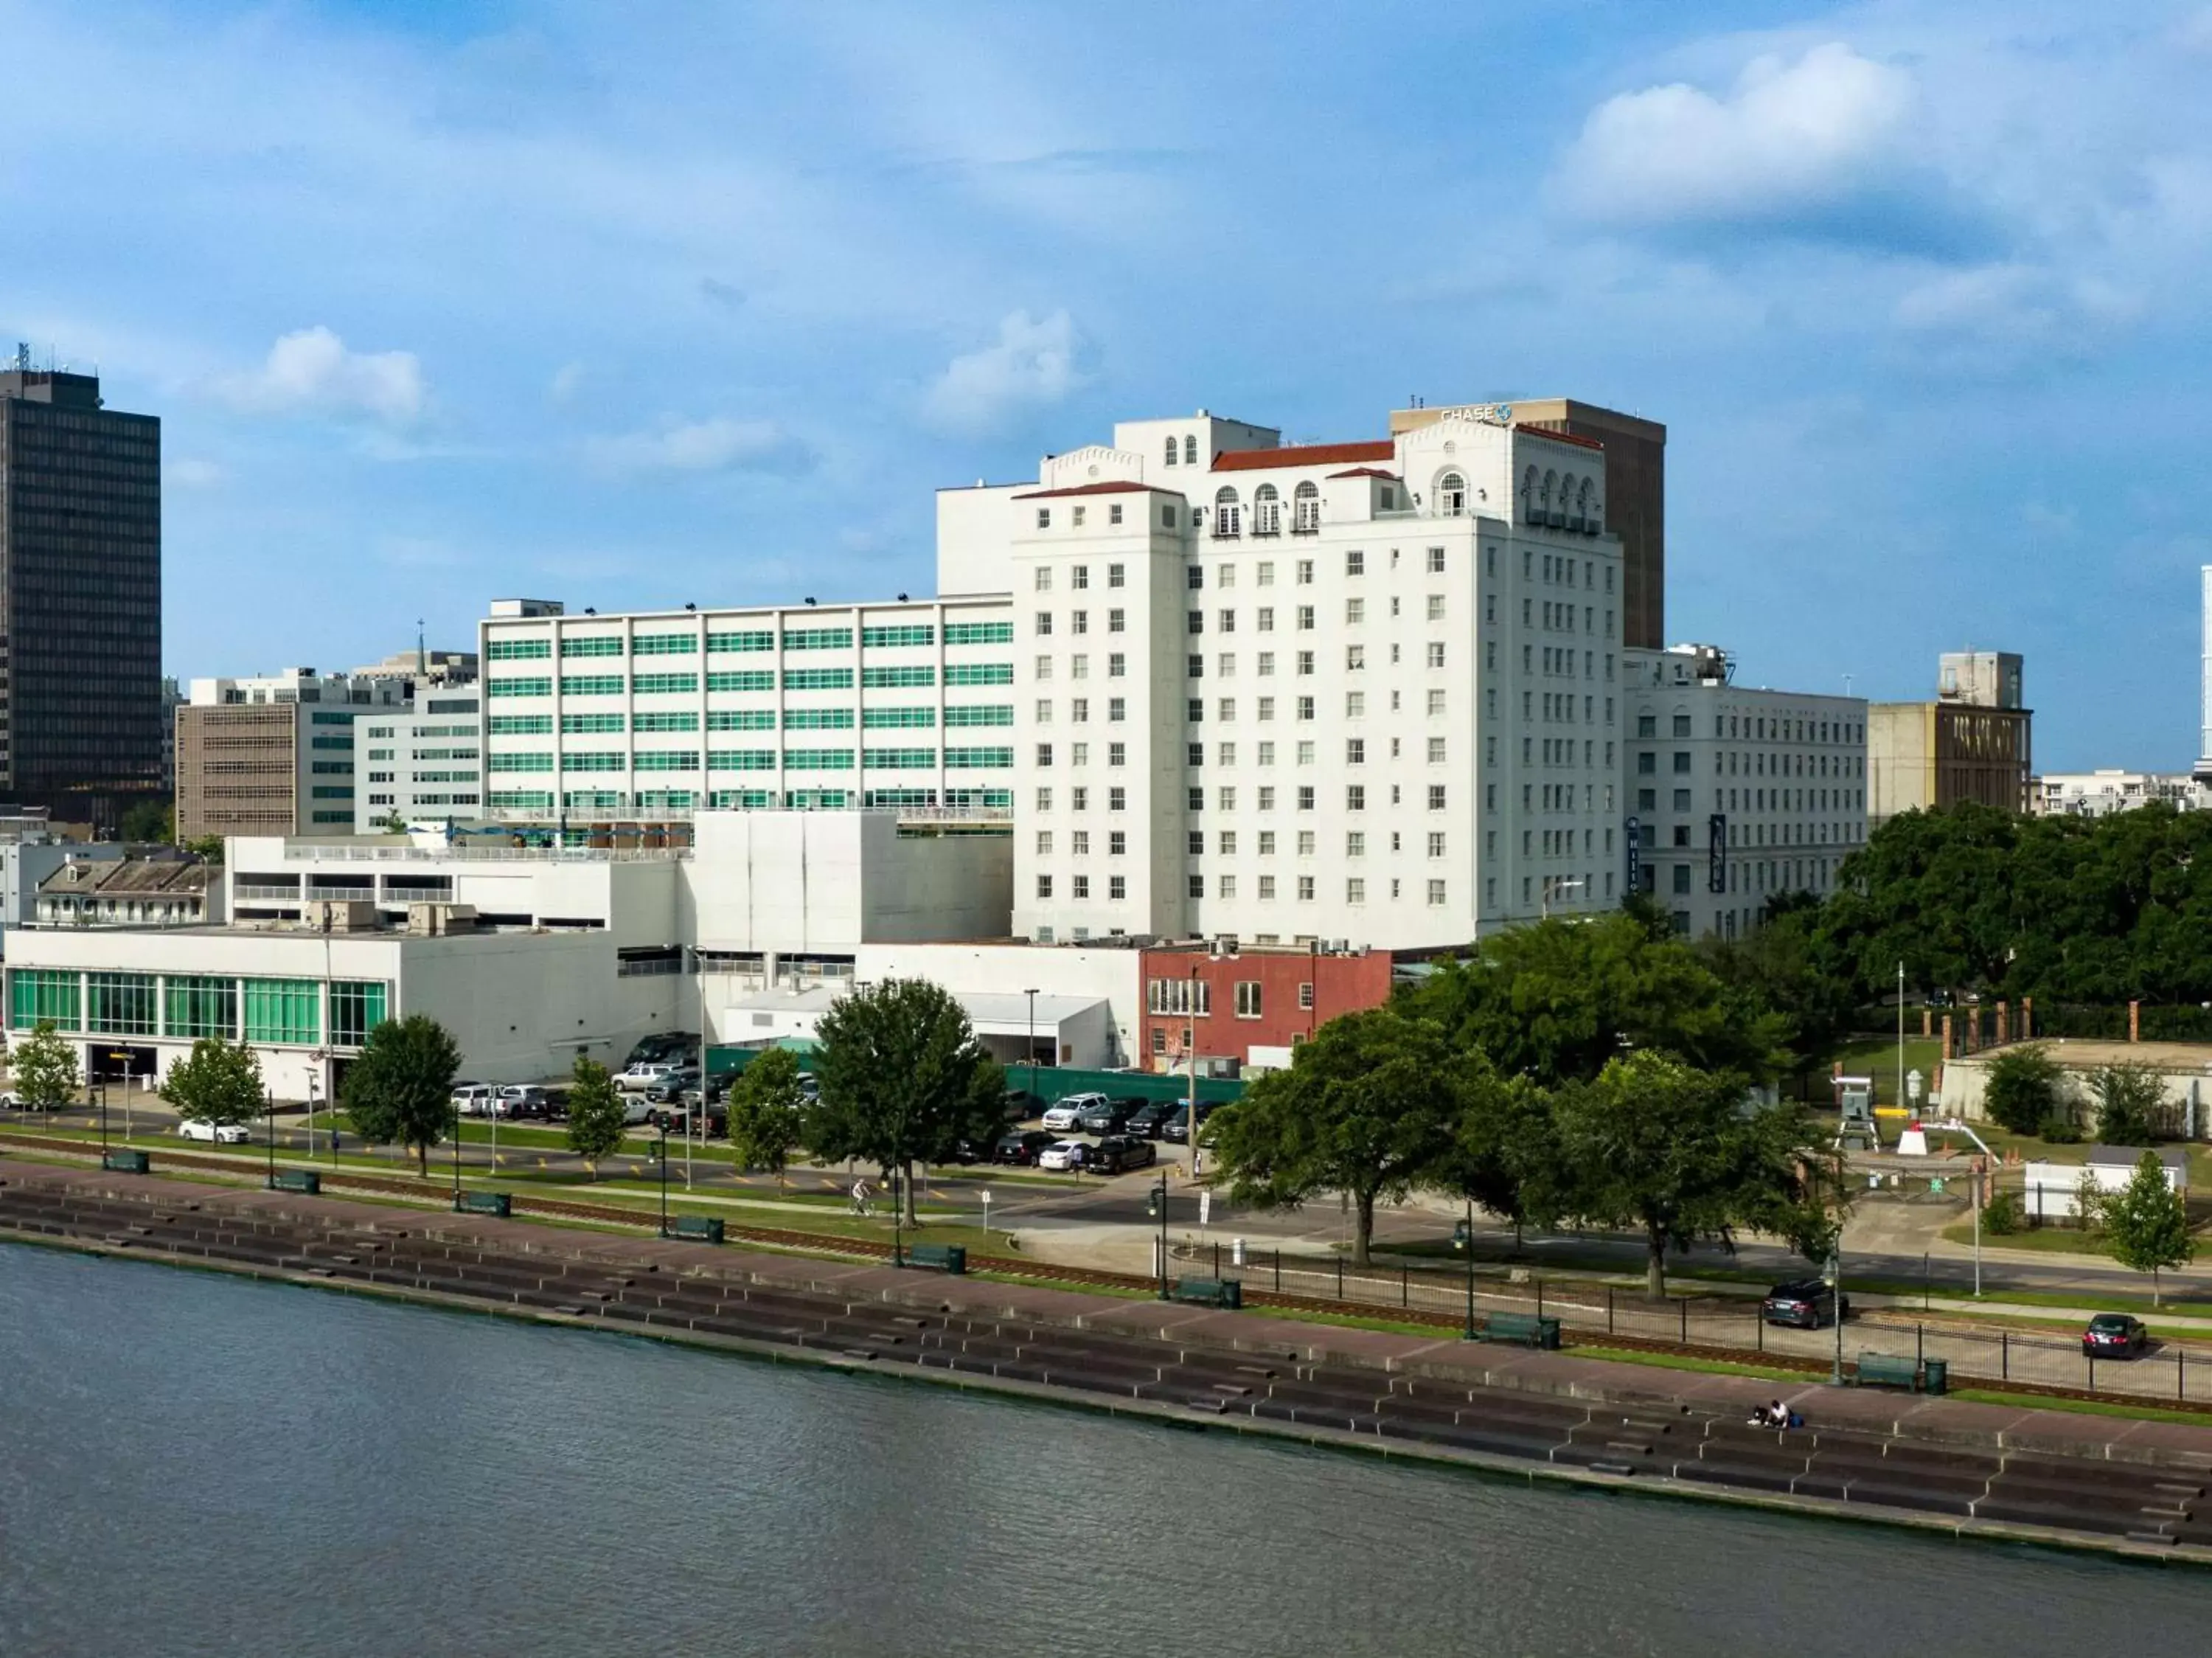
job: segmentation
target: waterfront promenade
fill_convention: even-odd
[[[2001,1407],[1869,1389],[1780,1385],[1769,1380],[1658,1370],[1502,1346],[846,1262],[79,1170],[0,1163],[0,1234],[636,1333],[838,1368],[855,1368],[1158,1419],[1584,1484],[1618,1485],[1886,1520],[1966,1534],[2041,1538],[2164,1558],[2212,1560],[2212,1432],[2191,1424]],[[1778,1434],[1743,1426],[1750,1405],[1779,1393],[1808,1418],[1804,1430]]]

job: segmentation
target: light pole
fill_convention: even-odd
[[[1894,1101],[1901,1108],[1905,1102],[1905,966],[1900,960],[1897,968],[1897,1066],[1898,1083]]]
[[[668,1189],[667,1128],[666,1116],[664,1112],[659,1121],[658,1148],[659,1167],[660,1211],[659,1217],[659,1235],[664,1239],[668,1236],[667,1197]]]
[[[1841,1277],[1840,1248],[1841,1228],[1839,1224],[1836,1242],[1832,1247],[1827,1266],[1827,1277],[1832,1288],[1833,1320],[1835,1331],[1834,1352],[1832,1371],[1832,1385],[1841,1387],[1843,1381],[1843,1350],[1844,1295]]]
[[[1167,1229],[1168,1182],[1167,1168],[1163,1165],[1153,1189],[1148,1195],[1148,1206],[1159,1222],[1157,1264],[1158,1278],[1158,1298],[1164,1301],[1170,1299]]]
[[[1467,1198],[1466,1214],[1455,1240],[1455,1247],[1464,1251],[1466,1266],[1465,1284],[1465,1317],[1463,1338],[1470,1342],[1476,1338],[1475,1320],[1475,1277],[1473,1247],[1473,1200],[1470,1193]]]
[[[319,1077],[311,1071],[307,1079],[307,1158],[312,1163],[315,1149],[315,1112],[319,1086]]]
[[[264,1088],[264,1118],[268,1165],[267,1182],[269,1190],[275,1190],[276,1176],[273,1096],[268,1089]]]
[[[1992,1156],[1989,1148],[1963,1119],[1954,1116],[1944,1120],[1940,1125],[1945,1131],[1963,1133],[1972,1141],[1982,1154],[1982,1167],[1975,1173],[1972,1205],[1974,1222],[1973,1253],[1973,1295],[1978,1300],[1983,1294],[1981,1267],[1981,1215],[1984,1196],[1984,1179],[1993,1172]]]
[[[462,1184],[460,1139],[461,1126],[459,1105],[456,1101],[453,1106],[453,1120],[452,1125],[453,1155],[453,1201],[457,1210],[461,1201]]]
[[[1190,1178],[1194,1180],[1198,1172],[1199,1143],[1197,1071],[1198,1057],[1195,1033],[1200,994],[1204,982],[1201,978],[1201,961],[1194,954],[1189,974],[1188,1019],[1185,1056],[1188,1071],[1187,1125]]]
[[[1028,1006],[1027,1056],[1029,1076],[1029,1094],[1033,1103],[1036,1096],[1036,1061],[1035,1051],[1035,1003],[1038,991],[1032,988],[1024,991]],[[1057,1043],[1055,1056],[1057,1061]]]

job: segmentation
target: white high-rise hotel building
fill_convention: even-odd
[[[947,589],[1012,586],[1015,627],[1016,930],[1045,941],[1128,933],[1346,939],[1407,948],[1460,942],[1507,918],[1614,905],[1620,899],[1619,543],[1604,533],[1603,452],[1589,441],[1511,426],[1498,410],[1460,411],[1385,441],[1284,448],[1273,430],[1207,416],[1117,424],[1113,442],[1049,458],[1036,485],[950,491],[939,496],[939,581]]]
[[[546,603],[502,603],[483,625],[488,794],[493,816],[683,816],[697,808],[870,808],[1006,825],[1015,838],[1014,932],[1048,942],[1119,935],[1233,936],[1251,942],[1344,940],[1398,950],[1455,945],[1519,919],[1616,908],[1634,876],[1686,930],[1724,930],[1784,885],[1781,863],[1729,876],[1698,838],[1698,902],[1680,898],[1676,826],[1630,856],[1629,699],[1638,689],[1625,649],[1622,542],[1607,529],[1607,453],[1591,438],[1516,424],[1508,408],[1442,410],[1387,439],[1284,448],[1275,430],[1208,415],[1117,424],[1111,442],[1046,458],[1035,483],[945,490],[938,496],[938,597],[889,605],[577,618]],[[1863,704],[1823,698],[1814,775],[1858,780],[1801,795],[1823,827],[1759,826],[1778,844],[1845,845],[1863,825]],[[1762,818],[1800,794],[1758,793]],[[1733,708],[1781,693],[1735,691]]]

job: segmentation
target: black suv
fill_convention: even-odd
[[[1042,1129],[1011,1132],[998,1141],[991,1159],[994,1163],[1017,1166],[1034,1166],[1039,1153],[1048,1147],[1058,1143],[1061,1137]]]
[[[1122,1132],[1153,1140],[1161,1137],[1168,1120],[1182,1108],[1178,1103],[1164,1100],[1151,1100],[1139,1105],[1122,1125]]]
[[[1185,1143],[1190,1137],[1189,1109],[1187,1105],[1178,1105],[1173,1108],[1163,1131],[1163,1137],[1176,1143]],[[1196,1108],[1198,1128],[1202,1134],[1207,1121],[1218,1106],[1218,1101],[1200,1101]]]
[[[1835,1320],[1837,1295],[1832,1287],[1820,1278],[1808,1278],[1775,1284],[1761,1303],[1761,1316],[1765,1323],[1815,1330]],[[1850,1317],[1850,1306],[1847,1294],[1842,1297],[1842,1316]]]

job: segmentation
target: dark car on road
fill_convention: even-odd
[[[1015,1131],[1001,1137],[994,1147],[991,1161],[997,1165],[1034,1166],[1041,1152],[1059,1142],[1060,1136],[1041,1130]]]
[[[644,1091],[647,1100],[656,1104],[666,1105],[677,1102],[685,1091],[701,1086],[701,1073],[696,1069],[686,1067],[672,1070],[647,1086]]]
[[[1078,1126],[1086,1133],[1103,1135],[1121,1133],[1140,1101],[1125,1099],[1110,1099],[1086,1108],[1079,1117]]]
[[[1122,1125],[1122,1132],[1148,1139],[1160,1138],[1170,1119],[1182,1108],[1179,1103],[1163,1100],[1151,1100],[1139,1105]]]
[[[2082,1332],[2081,1344],[2085,1356],[2109,1358],[2133,1358],[2145,1350],[2149,1338],[2146,1326],[2138,1320],[2130,1315],[2107,1313],[2094,1316]]]
[[[1833,1321],[1836,1314],[1836,1293],[1832,1285],[1817,1277],[1777,1283],[1761,1302],[1761,1318],[1768,1324],[1816,1330]],[[1847,1294],[1842,1297],[1842,1314],[1847,1320],[1850,1315],[1850,1302]]]
[[[1151,1141],[1127,1136],[1108,1135],[1086,1149],[1082,1165],[1086,1172],[1109,1174],[1148,1166],[1157,1161],[1157,1149]]]

